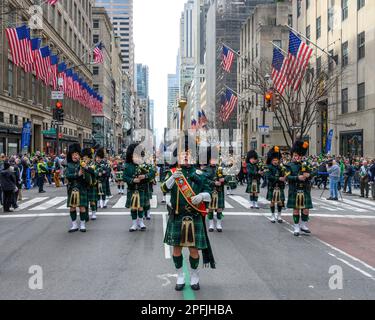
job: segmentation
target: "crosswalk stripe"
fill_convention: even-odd
[[[238,203],[242,206],[247,209],[250,209],[250,204],[248,200],[240,196],[229,196],[229,198],[230,198]]]
[[[153,195],[151,201],[150,199],[150,204],[151,208],[157,208],[158,202],[157,200],[157,196],[155,195]]]
[[[359,208],[354,207],[337,201],[331,201],[329,202],[332,203],[332,204],[338,206],[336,207],[341,207],[346,209],[348,210],[352,210],[356,212],[367,212],[367,210]],[[329,201],[329,200],[325,199],[327,198],[321,198],[324,200]]]
[[[171,195],[170,194],[166,194],[166,203],[170,203]]]
[[[375,201],[368,200],[364,199],[354,199],[352,200],[358,201],[363,203],[368,204],[372,206],[375,206]]]
[[[30,200],[19,205],[19,210],[21,210],[29,207],[44,200],[48,199],[48,197],[38,197],[34,198]]]
[[[28,210],[34,211],[41,210],[45,210],[50,208],[64,201],[65,202],[67,198],[68,197],[57,197],[50,199],[50,200],[39,205],[33,208],[32,208]]]
[[[226,201],[225,202],[225,208],[229,209],[233,209],[234,208],[231,204]]]
[[[127,199],[127,196],[121,196],[114,206],[112,207],[116,209],[122,208],[121,209],[125,208],[126,203]]]
[[[346,211],[342,208],[339,208],[335,206],[330,206],[330,204],[326,202],[329,202],[327,201],[323,201],[319,198],[313,198],[313,205],[319,206],[321,208],[326,209],[330,211]]]
[[[362,203],[358,203],[358,202],[346,199],[344,199],[344,203],[347,203],[355,206],[359,206],[359,207],[367,209],[371,211],[375,211],[375,206],[370,206]]]

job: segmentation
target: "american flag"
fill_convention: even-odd
[[[273,51],[272,72],[273,87],[282,95],[284,92],[288,82],[286,71],[288,67],[288,58],[284,58],[284,56],[281,51],[281,50],[275,47]]]
[[[35,57],[35,67],[37,79],[41,79],[47,84],[50,72],[50,50],[48,46],[39,49]]]
[[[26,64],[32,63],[33,59],[31,47],[30,34],[30,30],[25,26],[14,28],[6,28],[6,34],[11,52],[12,56],[13,62],[16,66],[22,66]]]
[[[192,121],[191,119],[191,129],[196,129],[197,127],[197,122],[194,118]]]
[[[223,46],[222,51],[222,65],[224,70],[229,73],[231,69],[234,59],[235,55],[233,51],[227,47],[225,46]]]
[[[50,57],[50,64],[51,62],[49,77],[48,82],[52,87],[55,91],[57,88],[57,82],[58,66],[58,62],[59,60],[58,55],[54,55]]]
[[[36,55],[38,54],[41,42],[41,39],[39,38],[35,38],[31,39],[31,45],[32,55],[33,59],[31,63],[24,64],[23,67],[24,71],[26,72],[30,72],[35,71],[35,65]]]
[[[99,64],[104,62],[104,58],[102,50],[103,46],[101,42],[94,48],[93,53],[94,51],[94,62],[95,64]]]
[[[55,5],[58,1],[59,0],[47,0],[47,3],[51,5]]]
[[[290,85],[294,90],[298,90],[299,87],[303,78],[310,59],[312,55],[313,51],[310,47],[291,31],[290,30],[289,41],[288,68],[287,69],[288,81],[288,85]]]
[[[227,88],[225,95],[222,100],[221,115],[221,117],[224,122],[228,121],[229,118],[237,104],[238,100],[237,96],[231,91],[228,89]]]

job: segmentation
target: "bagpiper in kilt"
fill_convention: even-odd
[[[124,162],[119,155],[116,159],[116,161],[114,164],[113,168],[115,176],[115,180],[117,184],[118,190],[118,194],[124,194],[124,182],[123,177],[125,165],[124,167]]]
[[[270,201],[270,207],[272,215],[271,220],[272,224],[276,222],[275,211],[275,206],[277,205],[278,214],[277,219],[278,223],[282,223],[281,213],[284,206],[285,200],[285,172],[284,168],[280,164],[280,160],[282,157],[280,150],[278,146],[273,146],[275,147],[271,148],[267,155],[267,169],[265,173],[268,181],[267,200]]]
[[[190,274],[190,285],[193,290],[200,290],[198,269],[199,263],[199,250],[202,250],[203,262],[205,266],[208,265],[215,269],[215,263],[210,244],[205,224],[205,220],[206,210],[205,205],[211,201],[209,182],[207,178],[203,172],[195,168],[190,154],[187,150],[188,146],[185,144],[185,151],[180,152],[178,157],[181,168],[172,168],[167,174],[165,180],[161,185],[162,192],[171,192],[171,204],[167,205],[169,216],[164,239],[164,243],[173,246],[173,261],[178,275],[175,290],[179,291],[183,290],[185,284],[183,268],[183,258],[182,251],[183,247],[189,247],[189,260],[191,269]]]
[[[307,226],[307,223],[309,219],[309,209],[313,208],[311,196],[311,185],[310,180],[312,171],[311,167],[307,161],[303,161],[302,158],[306,156],[309,144],[301,140],[297,140],[294,144],[291,150],[292,160],[287,166],[287,176],[289,184],[288,199],[287,207],[293,209],[294,231],[294,235],[299,236],[301,230],[305,233],[310,234],[311,232]],[[300,221],[300,212],[301,214],[301,224]]]
[[[110,160],[106,158],[105,157],[104,162],[106,170],[105,182],[106,188],[106,198],[103,205],[104,208],[107,208],[108,201],[112,194],[111,195],[110,181],[112,174],[112,165]]]
[[[248,152],[246,160],[247,166],[247,173],[248,179],[246,193],[250,193],[251,208],[254,208],[259,209],[258,203],[258,196],[260,192],[260,179],[263,173],[262,169],[259,167],[258,162],[258,155],[256,151],[252,150]]]
[[[214,218],[214,213],[216,210],[216,229],[218,232],[222,232],[222,225],[223,211],[225,208],[225,197],[224,192],[225,178],[223,172],[223,168],[218,163],[217,158],[212,153],[212,149],[209,147],[207,151],[208,157],[207,161],[208,165],[203,167],[202,169],[208,180],[209,185],[211,190],[211,201],[208,207],[208,216],[207,214],[209,224],[208,227],[209,232],[213,232],[215,227]]]
[[[149,179],[151,179],[147,185],[147,189],[146,193],[148,194],[148,203],[146,200],[146,204],[144,208],[144,218],[148,219],[146,220],[151,220],[151,215],[150,211],[151,207],[151,202],[153,195],[153,185],[156,184],[155,179],[156,174],[156,170],[154,166],[151,164],[145,164],[147,163],[144,164],[146,167],[149,175]]]
[[[103,148],[99,148],[96,152],[95,157],[96,166],[96,170],[98,185],[99,206],[102,208],[106,207],[108,201],[107,198],[107,175],[110,174],[109,168],[107,167],[107,163],[105,159],[105,152]]]
[[[128,146],[126,154],[126,161],[123,178],[127,185],[127,195],[126,208],[130,208],[130,210],[132,221],[132,225],[128,231],[132,232],[139,230],[143,231],[147,229],[143,221],[144,215],[144,210],[149,204],[148,183],[155,177],[153,172],[149,173],[147,168],[143,163],[144,151],[135,152],[139,144],[132,144]]]
[[[91,148],[86,148],[82,150],[82,158],[81,164],[86,172],[90,174],[91,178],[90,183],[88,187],[88,206],[86,209],[88,213],[90,206],[92,213],[91,220],[97,220],[96,212],[97,214],[97,204],[99,199],[98,192],[97,188],[98,188],[97,178],[96,165],[95,161],[93,161],[94,154],[94,150]]]
[[[70,209],[70,215],[72,222],[72,226],[68,233],[75,232],[79,230],[82,232],[86,232],[86,227],[85,222],[88,221],[88,213],[86,209],[88,206],[88,202],[87,189],[90,182],[90,175],[84,171],[80,164],[81,152],[81,148],[79,144],[75,143],[70,145],[68,149],[67,157],[66,178],[68,182],[67,189],[68,194],[67,201],[67,205]],[[77,216],[77,208],[79,208],[80,214],[80,226],[78,229]]]

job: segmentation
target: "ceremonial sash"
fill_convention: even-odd
[[[206,207],[204,202],[202,202],[197,206],[193,205],[191,199],[192,197],[196,196],[196,195],[192,188],[189,184],[184,175],[180,177],[175,179],[176,184],[179,190],[185,199],[191,207],[200,213],[204,216],[207,214]],[[175,173],[177,169],[176,168],[172,168],[170,172]]]

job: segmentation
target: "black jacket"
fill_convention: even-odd
[[[12,172],[8,169],[4,170],[3,169],[0,173],[0,181],[1,187],[3,191],[15,191],[16,185],[16,179],[14,173],[15,172]]]

